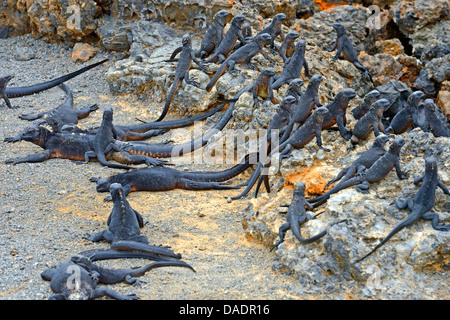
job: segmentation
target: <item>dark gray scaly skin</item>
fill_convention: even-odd
[[[42,83],[34,85],[22,87],[8,88],[7,86],[8,82],[12,79],[11,75],[0,76],[0,99],[4,99],[5,102],[9,108],[14,108],[8,99],[13,98],[21,97],[38,93],[49,89],[57,86],[105,62],[110,59],[105,59],[101,61],[93,64],[92,64],[72,73],[63,76],[56,79],[52,80]]]
[[[96,104],[92,106],[83,108],[78,110],[73,110],[73,96],[71,91],[69,87],[62,83],[59,87],[66,95],[66,100],[61,104],[57,107],[49,111],[36,114],[23,114],[19,116],[20,119],[25,120],[31,121],[43,118],[51,127],[54,132],[59,132],[64,125],[71,124],[77,124],[79,119],[83,119],[90,115],[90,113],[97,110],[99,108]]]
[[[372,82],[373,82],[371,73],[358,61],[356,51],[347,34],[344,25],[338,23],[333,24],[333,29],[335,29],[337,33],[337,37],[334,45],[329,51],[333,51],[337,49],[336,54],[333,59],[333,63],[339,58],[342,52],[344,58],[350,62],[357,68]]]
[[[245,189],[237,196],[231,198],[231,200],[237,200],[246,196],[250,191],[260,176],[262,174],[266,176],[268,175],[262,171],[268,166],[269,166],[271,157],[277,153],[280,153],[280,159],[284,158],[292,149],[296,148],[296,149],[304,147],[306,145],[316,137],[316,141],[319,148],[329,151],[329,149],[324,148],[322,145],[321,135],[323,118],[328,113],[328,109],[324,107],[320,107],[314,111],[301,127],[300,127],[284,142],[279,145],[274,147],[266,158],[259,161],[256,169],[248,181]],[[267,182],[265,182],[265,183],[267,187]]]
[[[383,116],[383,112],[390,106],[390,102],[386,99],[382,98],[373,103],[372,108],[362,117],[357,121],[352,131],[352,135],[350,140],[351,144],[350,148],[353,148],[354,145],[359,143],[359,142],[367,137],[372,131],[376,137],[385,132],[384,127],[382,121]]]
[[[225,10],[219,10],[214,16],[213,20],[211,24],[205,33],[200,46],[200,49],[195,52],[195,55],[201,59],[204,59],[213,53],[216,47],[219,45],[223,38],[224,32],[224,28],[226,24],[226,20],[229,15],[229,12]]]
[[[313,236],[309,238],[304,238],[301,233],[301,226],[307,222],[317,217],[306,213],[305,207],[312,211],[313,207],[305,198],[305,183],[301,182],[295,185],[292,201],[288,209],[286,217],[287,222],[280,226],[278,234],[279,240],[271,247],[270,251],[271,251],[278,247],[284,241],[285,233],[290,229],[296,238],[303,244],[308,244],[316,241],[321,238],[327,234],[327,230],[324,230],[318,234]]]
[[[245,39],[245,43],[241,42],[238,42],[234,47],[233,51],[234,51],[245,45],[247,43],[253,40],[253,32],[250,23],[246,22],[242,24],[241,29],[242,34],[244,39]]]
[[[295,42],[298,37],[299,39],[299,34],[294,30],[286,34],[285,38],[281,46],[279,47],[278,52],[282,58],[284,63],[286,63],[293,54],[295,50]]]
[[[280,100],[275,96],[271,85],[273,81],[273,77],[275,76],[275,72],[273,68],[265,68],[260,74],[256,80],[255,79],[254,85],[252,90],[254,102],[254,107],[257,107],[261,103],[267,100],[272,102],[274,104],[279,104]],[[262,101],[258,99],[258,98],[262,98]]]
[[[176,254],[167,247],[150,245],[146,236],[141,235],[140,229],[144,227],[144,222],[142,216],[131,207],[125,196],[122,185],[114,182],[110,187],[111,198],[114,204],[107,221],[108,229],[95,234],[89,234],[86,239],[93,242],[98,242],[104,240],[110,243],[112,248],[123,251],[139,251],[166,257],[175,258],[179,258],[180,254]]]
[[[364,166],[362,167],[368,168],[374,164],[377,160],[385,154],[384,147],[387,142],[388,142],[389,138],[386,134],[379,134],[375,139],[370,149],[361,153],[361,155],[348,167],[340,171],[336,177],[328,182],[325,186],[323,190],[324,190],[330,185],[337,181],[341,180],[341,182],[345,181],[353,177],[356,173],[359,167]],[[312,203],[316,201],[311,200]]]
[[[401,134],[405,132],[414,124],[413,119],[418,111],[419,105],[425,98],[425,94],[421,91],[414,91],[408,98],[406,106],[395,115],[392,120],[390,124],[386,130],[387,133]]]
[[[258,33],[257,36],[264,33],[268,33],[271,37],[270,48],[273,52],[275,52],[277,48],[276,49],[275,39],[279,36],[283,42],[285,38],[282,28],[283,21],[286,19],[286,15],[283,13],[279,13],[274,16],[271,23],[265,28]]]
[[[445,194],[449,195],[450,193],[446,186],[440,180],[438,175],[437,160],[433,157],[428,157],[425,161],[425,174],[421,177],[415,179],[413,183],[417,184],[421,181],[423,183],[413,198],[409,198],[403,201],[394,201],[398,209],[405,209],[407,206],[411,213],[394,228],[384,239],[367,254],[354,262],[356,263],[360,262],[372,254],[396,234],[403,229],[411,225],[420,219],[430,220],[433,228],[439,231],[450,231],[450,225],[446,224],[439,224],[439,215],[430,211],[435,203],[435,193],[438,186]]]
[[[450,131],[445,125],[439,118],[436,113],[436,107],[434,101],[431,99],[427,99],[423,102],[419,106],[422,111],[421,114],[415,115],[413,113],[413,122],[416,127],[420,127],[424,132],[430,132],[436,137],[450,137]]]
[[[185,34],[182,39],[182,48],[176,69],[175,73],[175,77],[172,85],[169,91],[167,99],[163,110],[160,116],[155,122],[163,120],[167,113],[174,96],[177,91],[183,80],[188,84],[192,85],[199,88],[200,84],[192,79],[189,78],[189,71],[193,62],[195,62],[202,70],[206,70],[202,63],[195,57],[195,53],[192,47],[192,42],[191,38],[189,34]],[[174,61],[177,59],[172,59],[169,61]]]
[[[243,14],[238,14],[231,20],[230,27],[224,36],[218,47],[216,49],[214,53],[210,58],[206,60],[202,60],[203,63],[213,63],[222,64],[225,60],[230,54],[235,46],[238,39],[243,43],[246,43],[246,41],[242,34],[241,28],[246,18]]]
[[[124,165],[112,163],[108,162],[105,155],[112,150],[118,152],[122,150],[114,143],[116,135],[115,134],[114,128],[112,123],[113,119],[113,112],[112,108],[108,107],[104,110],[102,122],[100,127],[95,135],[91,145],[92,150],[85,152],[85,162],[88,163],[90,158],[96,158],[102,165],[113,168],[124,169],[131,169],[131,167]]]
[[[71,259],[71,261],[87,270],[94,279],[100,283],[105,284],[114,284],[124,282],[128,284],[139,285],[139,280],[135,277],[140,277],[149,271],[156,268],[163,267],[182,267],[190,269],[195,272],[195,270],[188,264],[183,261],[177,260],[165,260],[157,261],[140,268],[118,269],[112,269],[104,268],[93,263],[90,259],[86,259],[86,256],[75,255]]]
[[[48,299],[53,300],[90,300],[101,297],[106,296],[119,300],[134,300],[139,299],[133,294],[123,295],[106,288],[97,288],[97,283],[112,284],[123,282],[130,284],[139,285],[138,277],[155,268],[172,266],[188,268],[195,272],[195,270],[188,264],[182,261],[176,260],[160,260],[147,265],[141,268],[119,269],[110,269],[101,267],[93,263],[89,257],[84,255],[74,255],[68,262],[64,262],[54,269],[48,269],[42,272],[41,276],[43,280],[50,281],[50,287],[55,294]]]
[[[263,48],[269,44],[271,38],[269,34],[265,33],[255,37],[253,41],[251,41],[231,54],[226,59],[221,65],[212,78],[206,87],[206,91],[210,92],[220,77],[228,71],[231,75],[240,72],[234,68],[235,64],[241,64],[246,63],[249,68],[254,69],[254,67],[251,63],[252,58],[260,52],[265,58],[273,63],[269,56],[264,52]]]
[[[201,121],[213,115],[222,109],[223,109],[226,104],[220,104],[220,105],[206,112],[184,119],[165,121],[144,123],[132,125],[114,125],[114,129],[116,133],[116,139],[122,141],[141,141],[165,133],[171,129],[185,127],[191,125],[196,121]],[[92,128],[84,130],[71,126],[65,125],[63,128],[69,132],[89,134],[96,134],[99,128]]]
[[[301,125],[309,116],[315,107],[321,107],[322,105],[319,100],[318,90],[323,78],[320,74],[317,74],[312,76],[306,90],[303,93],[299,99],[297,104],[294,104],[292,108],[292,116],[289,124],[282,138],[281,137],[281,142],[285,141],[293,131],[297,130]]]
[[[283,98],[283,99],[276,114],[271,120],[268,126],[267,131],[265,143],[259,150],[259,155],[260,159],[264,162],[268,154],[272,144],[273,133],[278,135],[278,145],[280,142],[280,140],[284,133],[290,121],[292,110],[291,112],[292,105],[296,103],[296,97],[288,95]],[[255,192],[255,197],[257,197],[258,192],[262,182],[264,182],[267,192],[270,192],[270,188],[268,180],[260,178],[256,187]],[[275,133],[274,130],[279,130]]]
[[[380,181],[386,177],[392,170],[394,168],[399,179],[405,179],[406,175],[401,170],[399,156],[401,149],[405,142],[404,138],[398,137],[393,142],[388,152],[378,159],[373,165],[368,168],[362,166],[358,167],[358,171],[354,177],[340,183],[322,195],[313,199],[309,200],[309,202],[314,203],[315,201],[314,207],[317,207],[326,202],[329,197],[333,194],[350,187],[355,186],[356,190],[363,193],[367,193],[371,183],[375,183]]]
[[[30,142],[39,146],[44,149],[44,152],[16,158],[7,159],[5,163],[13,165],[30,162],[42,162],[54,158],[70,159],[76,161],[85,161],[85,153],[93,151],[92,146],[94,142],[95,135],[85,134],[59,133],[54,133],[41,126],[30,128],[22,134],[21,140]],[[158,165],[166,164],[166,161],[163,161],[142,155],[132,155],[123,150],[117,152],[112,149],[106,156],[106,159],[111,159],[124,164],[137,164]],[[118,145],[119,150],[124,145]]]
[[[73,110],[73,97],[71,91],[65,84],[61,84],[60,88],[65,92],[67,97],[65,101],[57,107],[47,112],[41,112],[37,114],[24,114],[18,117],[24,120],[33,121],[33,123],[16,136],[12,137],[5,137],[4,142],[14,143],[22,140],[22,135],[32,128],[45,124],[49,125],[52,129],[53,132],[60,132],[64,126],[78,124],[78,120],[87,117],[92,112],[99,108],[96,104],[89,107],[86,107],[79,110]]]
[[[48,298],[51,300],[92,300],[96,298],[107,296],[114,299],[121,300],[138,300],[137,296],[133,294],[125,295],[120,294],[112,290],[105,288],[97,288],[97,281],[87,269],[71,260],[61,264],[54,269],[48,269],[42,272],[41,276],[43,280],[50,281],[50,287],[55,294]],[[82,256],[78,259],[89,259],[88,257]]]
[[[377,87],[377,90],[381,93],[381,97],[385,98],[391,102],[391,106],[386,110],[384,114],[384,118],[391,120],[395,115],[407,105],[408,98],[413,92],[405,83],[400,81],[395,80],[391,80],[383,85]]]
[[[223,171],[213,172],[187,172],[165,167],[157,167],[140,169],[131,171],[121,174],[111,176],[107,178],[91,178],[90,182],[96,182],[96,188],[97,192],[108,192],[112,183],[117,183],[122,184],[125,196],[131,192],[144,191],[166,191],[175,189],[198,190],[211,190],[236,189],[240,187],[230,185],[224,182],[238,175],[250,167],[251,163],[253,162],[253,158],[247,155],[245,160],[229,169]],[[110,200],[109,197],[104,200]]]
[[[304,93],[301,89],[304,84],[304,81],[300,79],[293,79],[289,84],[287,89],[285,93],[285,97],[289,95],[293,96],[297,101],[296,100],[296,104],[298,104],[301,97]]]
[[[299,78],[303,67],[305,68],[305,72],[308,77],[312,76],[311,75],[305,58],[306,40],[297,40],[294,53],[287,63],[284,66],[283,70],[281,74],[272,85],[272,88],[276,90],[284,84],[288,83],[294,79]]]
[[[363,102],[352,110],[351,111],[352,114],[355,119],[358,120],[366,114],[370,109],[373,103],[382,97],[381,93],[377,90],[372,90],[365,95],[364,100]]]
[[[352,134],[351,130],[347,129],[346,126],[347,121],[346,116],[348,105],[350,100],[356,96],[355,90],[347,88],[339,91],[335,98],[330,104],[326,105],[326,108],[330,111],[325,117],[323,121],[323,130],[329,129],[337,124],[340,134],[345,140],[349,140]]]

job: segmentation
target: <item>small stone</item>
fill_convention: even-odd
[[[76,43],[73,48],[71,59],[74,62],[85,62],[94,57],[98,49],[88,44],[82,43]]]
[[[27,61],[31,60],[35,58],[35,55],[31,48],[24,47],[17,47],[15,53],[15,60],[20,61]]]

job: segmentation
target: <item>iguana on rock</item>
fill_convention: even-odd
[[[357,68],[372,82],[373,82],[371,73],[358,61],[356,52],[353,45],[350,40],[343,25],[339,23],[333,24],[333,29],[335,29],[337,33],[337,37],[335,43],[332,48],[327,51],[333,51],[337,49],[336,54],[333,59],[333,63],[339,58],[342,52],[344,58],[350,62]]]
[[[292,56],[295,51],[295,42],[298,37],[299,39],[299,34],[294,30],[286,34],[285,38],[282,44],[278,49],[278,52],[282,58],[284,63],[287,63],[288,61]]]
[[[243,36],[241,29],[242,25],[247,18],[242,14],[237,14],[231,21],[230,26],[228,30],[225,34],[222,40],[210,58],[206,60],[201,60],[205,63],[215,63],[220,64],[224,62],[226,58],[230,55],[238,39],[243,43],[247,43]]]
[[[226,59],[221,65],[215,74],[206,87],[206,91],[211,91],[214,86],[220,77],[228,71],[229,73],[234,74],[240,72],[234,68],[235,64],[241,64],[246,63],[249,68],[254,69],[254,67],[251,63],[251,59],[257,54],[260,53],[267,59],[272,62],[269,56],[264,52],[263,48],[269,44],[271,37],[268,33],[264,33],[255,37],[253,41],[251,41],[231,54]]]
[[[283,42],[285,38],[282,28],[283,21],[287,18],[285,14],[283,13],[277,13],[273,18],[270,24],[265,28],[258,33],[257,36],[264,33],[268,33],[271,37],[270,48],[274,53],[276,49],[277,49],[274,40],[279,36]]]
[[[200,46],[200,49],[195,52],[196,56],[203,60],[204,59],[214,52],[214,51],[220,43],[222,41],[224,32],[224,28],[226,24],[226,20],[229,15],[228,11],[223,9],[219,11],[214,15],[213,20],[211,24],[205,33]]]
[[[195,53],[192,47],[192,42],[190,34],[185,34],[182,38],[182,48],[176,69],[175,73],[175,77],[172,85],[169,91],[167,99],[163,110],[160,116],[155,122],[163,120],[167,113],[174,96],[177,91],[183,80],[188,84],[192,85],[196,87],[200,87],[200,84],[194,80],[189,78],[189,71],[193,60],[202,70],[206,70],[202,63],[195,57]],[[173,57],[170,61],[174,61]]]
[[[352,135],[350,140],[351,144],[350,148],[352,148],[362,140],[366,138],[372,131],[376,137],[385,131],[382,121],[383,116],[383,112],[390,106],[390,102],[386,99],[380,99],[374,102],[370,110],[362,117],[357,121],[352,131]]]
[[[421,182],[423,183],[413,198],[409,198],[403,201],[396,201],[395,203],[398,209],[404,209],[407,207],[411,211],[407,217],[403,220],[378,244],[367,254],[354,262],[356,263],[360,262],[372,254],[396,234],[405,228],[411,225],[420,219],[429,220],[435,230],[442,231],[450,231],[450,225],[446,224],[439,224],[439,215],[430,211],[433,207],[435,203],[435,193],[438,186],[445,194],[449,195],[450,193],[446,186],[440,180],[438,175],[437,160],[433,157],[428,157],[425,161],[425,174],[422,176],[414,180],[415,185]]]
[[[386,153],[377,160],[368,168],[360,165],[355,176],[340,183],[322,195],[308,201],[311,203],[315,203],[314,208],[326,202],[329,197],[333,194],[350,187],[355,186],[356,190],[363,193],[367,193],[371,183],[379,182],[383,179],[395,168],[397,175],[399,179],[405,179],[406,175],[401,171],[399,158],[401,149],[405,142],[404,138],[398,137],[393,142],[388,152]]]
[[[288,83],[294,79],[299,78],[299,77],[304,66],[305,72],[308,77],[312,76],[311,75],[305,58],[306,42],[305,40],[297,40],[294,53],[287,63],[284,66],[283,70],[281,74],[272,85],[272,89],[276,90],[284,84]]]
[[[421,91],[414,91],[408,98],[406,106],[397,113],[393,118],[389,126],[386,130],[387,133],[401,134],[405,132],[414,124],[413,119],[417,113],[419,105],[425,98],[425,94]]]
[[[296,238],[303,244],[308,244],[318,240],[327,234],[327,230],[324,230],[317,234],[309,238],[304,238],[301,233],[301,226],[307,222],[317,217],[317,215],[312,216],[306,212],[305,207],[311,210],[313,209],[312,205],[305,199],[305,189],[306,187],[304,182],[300,182],[295,185],[291,204],[289,206],[286,217],[287,222],[280,226],[278,234],[279,240],[271,247],[270,251],[271,251],[278,247],[284,241],[285,233],[290,229]]]

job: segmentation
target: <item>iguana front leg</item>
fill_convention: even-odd
[[[50,159],[51,154],[50,150],[45,152],[31,155],[24,157],[13,158],[5,160],[6,165],[7,164],[11,164],[15,165],[20,163],[35,162],[42,162],[47,160]]]

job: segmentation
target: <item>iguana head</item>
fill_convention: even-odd
[[[107,178],[101,178],[91,177],[90,180],[92,182],[96,182],[96,191],[99,192],[109,192],[110,190],[110,186],[111,184]]]
[[[302,39],[301,39],[297,41],[296,44],[295,50],[301,53],[304,53],[306,48],[306,41]]]
[[[435,157],[431,156],[425,159],[425,170],[428,174],[428,172],[432,172],[437,171],[437,159]]]
[[[114,183],[110,184],[110,193],[113,200],[114,200],[115,197],[122,198],[124,197],[123,186],[119,183]]]
[[[396,137],[398,138],[395,138],[390,148],[390,152],[394,153],[398,155],[399,154],[401,149],[405,143],[405,139],[401,137]]]
[[[318,88],[318,87],[323,80],[323,76],[319,74],[314,74],[310,79],[310,83],[309,81],[308,87],[311,87]]]
[[[342,24],[338,23],[334,23],[332,27],[334,28],[332,29],[335,29],[338,35],[338,36],[342,35],[346,33],[345,27]]]
[[[269,44],[272,38],[269,33],[264,33],[262,34],[261,34],[256,37],[255,36],[255,41],[257,41],[261,45],[265,46]]]
[[[390,106],[390,102],[386,99],[382,98],[383,99],[379,99],[373,103],[372,107],[380,118],[383,116],[383,112]]]
[[[282,109],[289,111],[291,110],[291,105],[297,101],[297,100],[294,96],[290,95],[289,95],[285,97],[284,97],[280,105],[280,108],[284,108]]]
[[[236,27],[241,28],[241,27],[243,23],[246,19],[246,17],[242,14],[238,14],[232,19],[231,24]]]
[[[425,94],[421,91],[419,90],[414,92],[410,95],[409,96],[407,102],[409,106],[413,107],[417,107],[421,101],[422,101],[426,98]]]
[[[424,106],[428,112],[435,112],[435,104],[433,100],[429,98],[427,99],[425,99],[424,103],[423,101]]]
[[[373,143],[373,146],[375,146],[383,148],[385,144],[389,141],[389,136],[384,134],[379,134],[375,139]]]
[[[191,36],[189,34],[185,34],[184,36],[183,34],[182,40],[182,44],[183,46],[188,45],[192,44],[191,43]]]
[[[322,123],[324,118],[329,112],[328,108],[324,106],[318,108],[313,111],[312,116],[315,120],[317,122]]]
[[[0,77],[0,89],[6,90],[5,89],[8,83],[13,77],[12,75],[3,75],[1,76]]]
[[[76,264],[81,266],[84,267],[89,267],[92,263],[91,259],[87,256],[81,254],[77,254],[73,256],[72,256],[70,260]]]
[[[104,109],[103,116],[103,121],[107,121],[112,122],[113,120],[113,109],[111,107],[107,107]]]
[[[270,77],[274,76],[276,74],[274,69],[272,68],[265,68],[261,73],[263,76]]]
[[[304,81],[298,78],[296,78],[290,82],[288,87],[288,91],[291,90],[295,92],[296,94],[301,95],[301,93],[300,88],[304,85]]]
[[[47,139],[49,134],[51,134],[51,133],[47,128],[40,126],[31,126],[27,128],[26,128],[24,132],[21,135],[21,140],[22,140],[33,143],[42,147],[45,147],[45,143]]]
[[[349,100],[354,99],[352,98],[356,97],[356,91],[350,88],[346,88],[338,92],[338,93],[335,98],[336,101],[337,99],[340,103],[344,104],[348,104]]]
[[[293,30],[289,32],[286,35],[286,41],[291,43],[300,36],[299,35],[295,30]]]
[[[302,194],[304,195],[306,188],[306,186],[304,182],[299,182],[295,185],[294,190],[294,194]]]
[[[381,97],[381,93],[377,90],[373,90],[369,92],[368,92],[364,98],[364,100],[372,103],[377,100]]]
[[[281,24],[283,20],[284,21],[287,18],[285,14],[283,13],[278,13],[280,14],[276,14],[273,18],[272,23],[277,24]]]
[[[227,17],[229,16],[229,12],[228,11],[223,9],[223,10],[218,11],[214,16],[213,21],[217,22],[222,25],[224,25]]]

